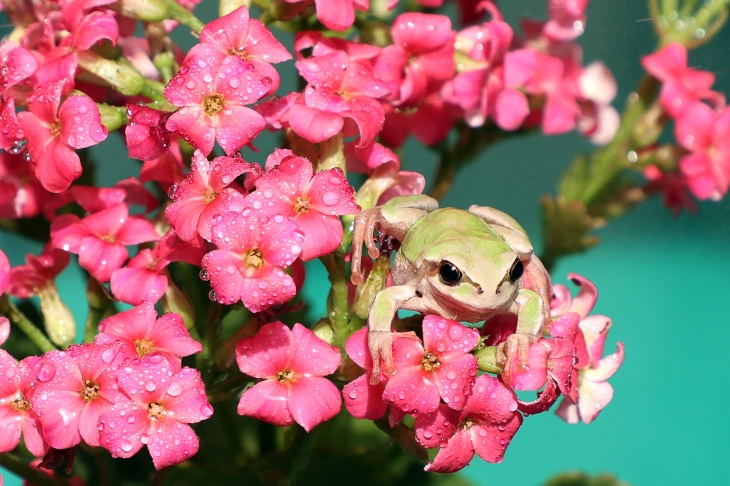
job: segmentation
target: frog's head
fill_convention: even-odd
[[[462,319],[469,320],[508,306],[515,298],[523,271],[523,264],[516,253],[502,241],[490,239],[475,241],[465,240],[444,242],[429,249],[426,259],[428,263],[428,281],[431,295],[442,307],[450,309],[454,314]]]

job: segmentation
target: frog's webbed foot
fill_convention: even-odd
[[[368,335],[368,345],[373,363],[372,373],[370,381],[370,385],[376,385],[380,383],[380,376],[382,370],[385,374],[388,378],[396,373],[393,357],[393,347],[394,339],[398,337],[418,339],[417,335],[413,332],[403,332],[381,331],[370,329]]]
[[[351,252],[351,282],[355,285],[361,284],[364,280],[361,269],[362,255],[362,248],[364,244],[367,247],[369,256],[374,259],[378,257],[380,253],[375,244],[373,234],[378,223],[381,208],[377,207],[360,212],[355,219]]]
[[[513,377],[513,370],[519,373],[523,373],[529,370],[529,346],[537,337],[521,333],[515,333],[508,336],[506,340],[497,346],[497,362],[503,368],[502,377],[503,383],[510,384]]]

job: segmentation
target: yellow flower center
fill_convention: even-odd
[[[435,355],[429,352],[425,354],[421,361],[420,366],[423,369],[428,372],[434,371],[440,368],[440,363]]]
[[[80,393],[84,401],[88,402],[96,399],[100,397],[99,390],[99,384],[90,380],[85,380],[85,381],[80,390]]]
[[[253,248],[246,253],[244,259],[245,264],[248,268],[255,269],[259,269],[263,266],[264,262],[263,258],[263,254],[259,248]]]
[[[151,402],[148,406],[148,417],[151,419],[160,419],[164,417],[165,411],[164,407],[160,404],[155,402]]]
[[[224,107],[224,103],[223,96],[219,94],[209,95],[205,96],[203,100],[203,104],[204,110],[206,115],[210,117],[215,116],[221,112]]]

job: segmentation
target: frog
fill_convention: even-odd
[[[358,286],[364,279],[361,268],[364,245],[370,258],[379,258],[380,252],[373,236],[375,231],[395,239],[400,245],[391,266],[392,284],[376,294],[368,312],[368,344],[373,361],[372,384],[378,384],[383,369],[386,376],[395,374],[392,349],[395,336],[416,338],[415,333],[392,331],[392,322],[399,310],[408,310],[471,323],[485,321],[502,314],[517,315],[517,330],[497,346],[497,362],[502,368],[501,379],[508,384],[512,381],[514,369],[518,374],[527,371],[529,345],[537,341],[550,321],[551,280],[543,264],[535,254],[527,233],[514,218],[492,207],[472,205],[468,210],[449,207],[439,208],[438,201],[426,195],[396,196],[383,205],[362,211],[355,219],[351,252],[351,282]]]

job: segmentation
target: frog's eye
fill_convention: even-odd
[[[513,263],[510,269],[508,274],[510,282],[513,283],[522,276],[524,268],[523,264],[518,257]]]
[[[455,286],[460,283],[462,278],[462,274],[460,270],[450,262],[443,260],[440,265],[439,272],[440,279],[443,283],[449,286]]]

